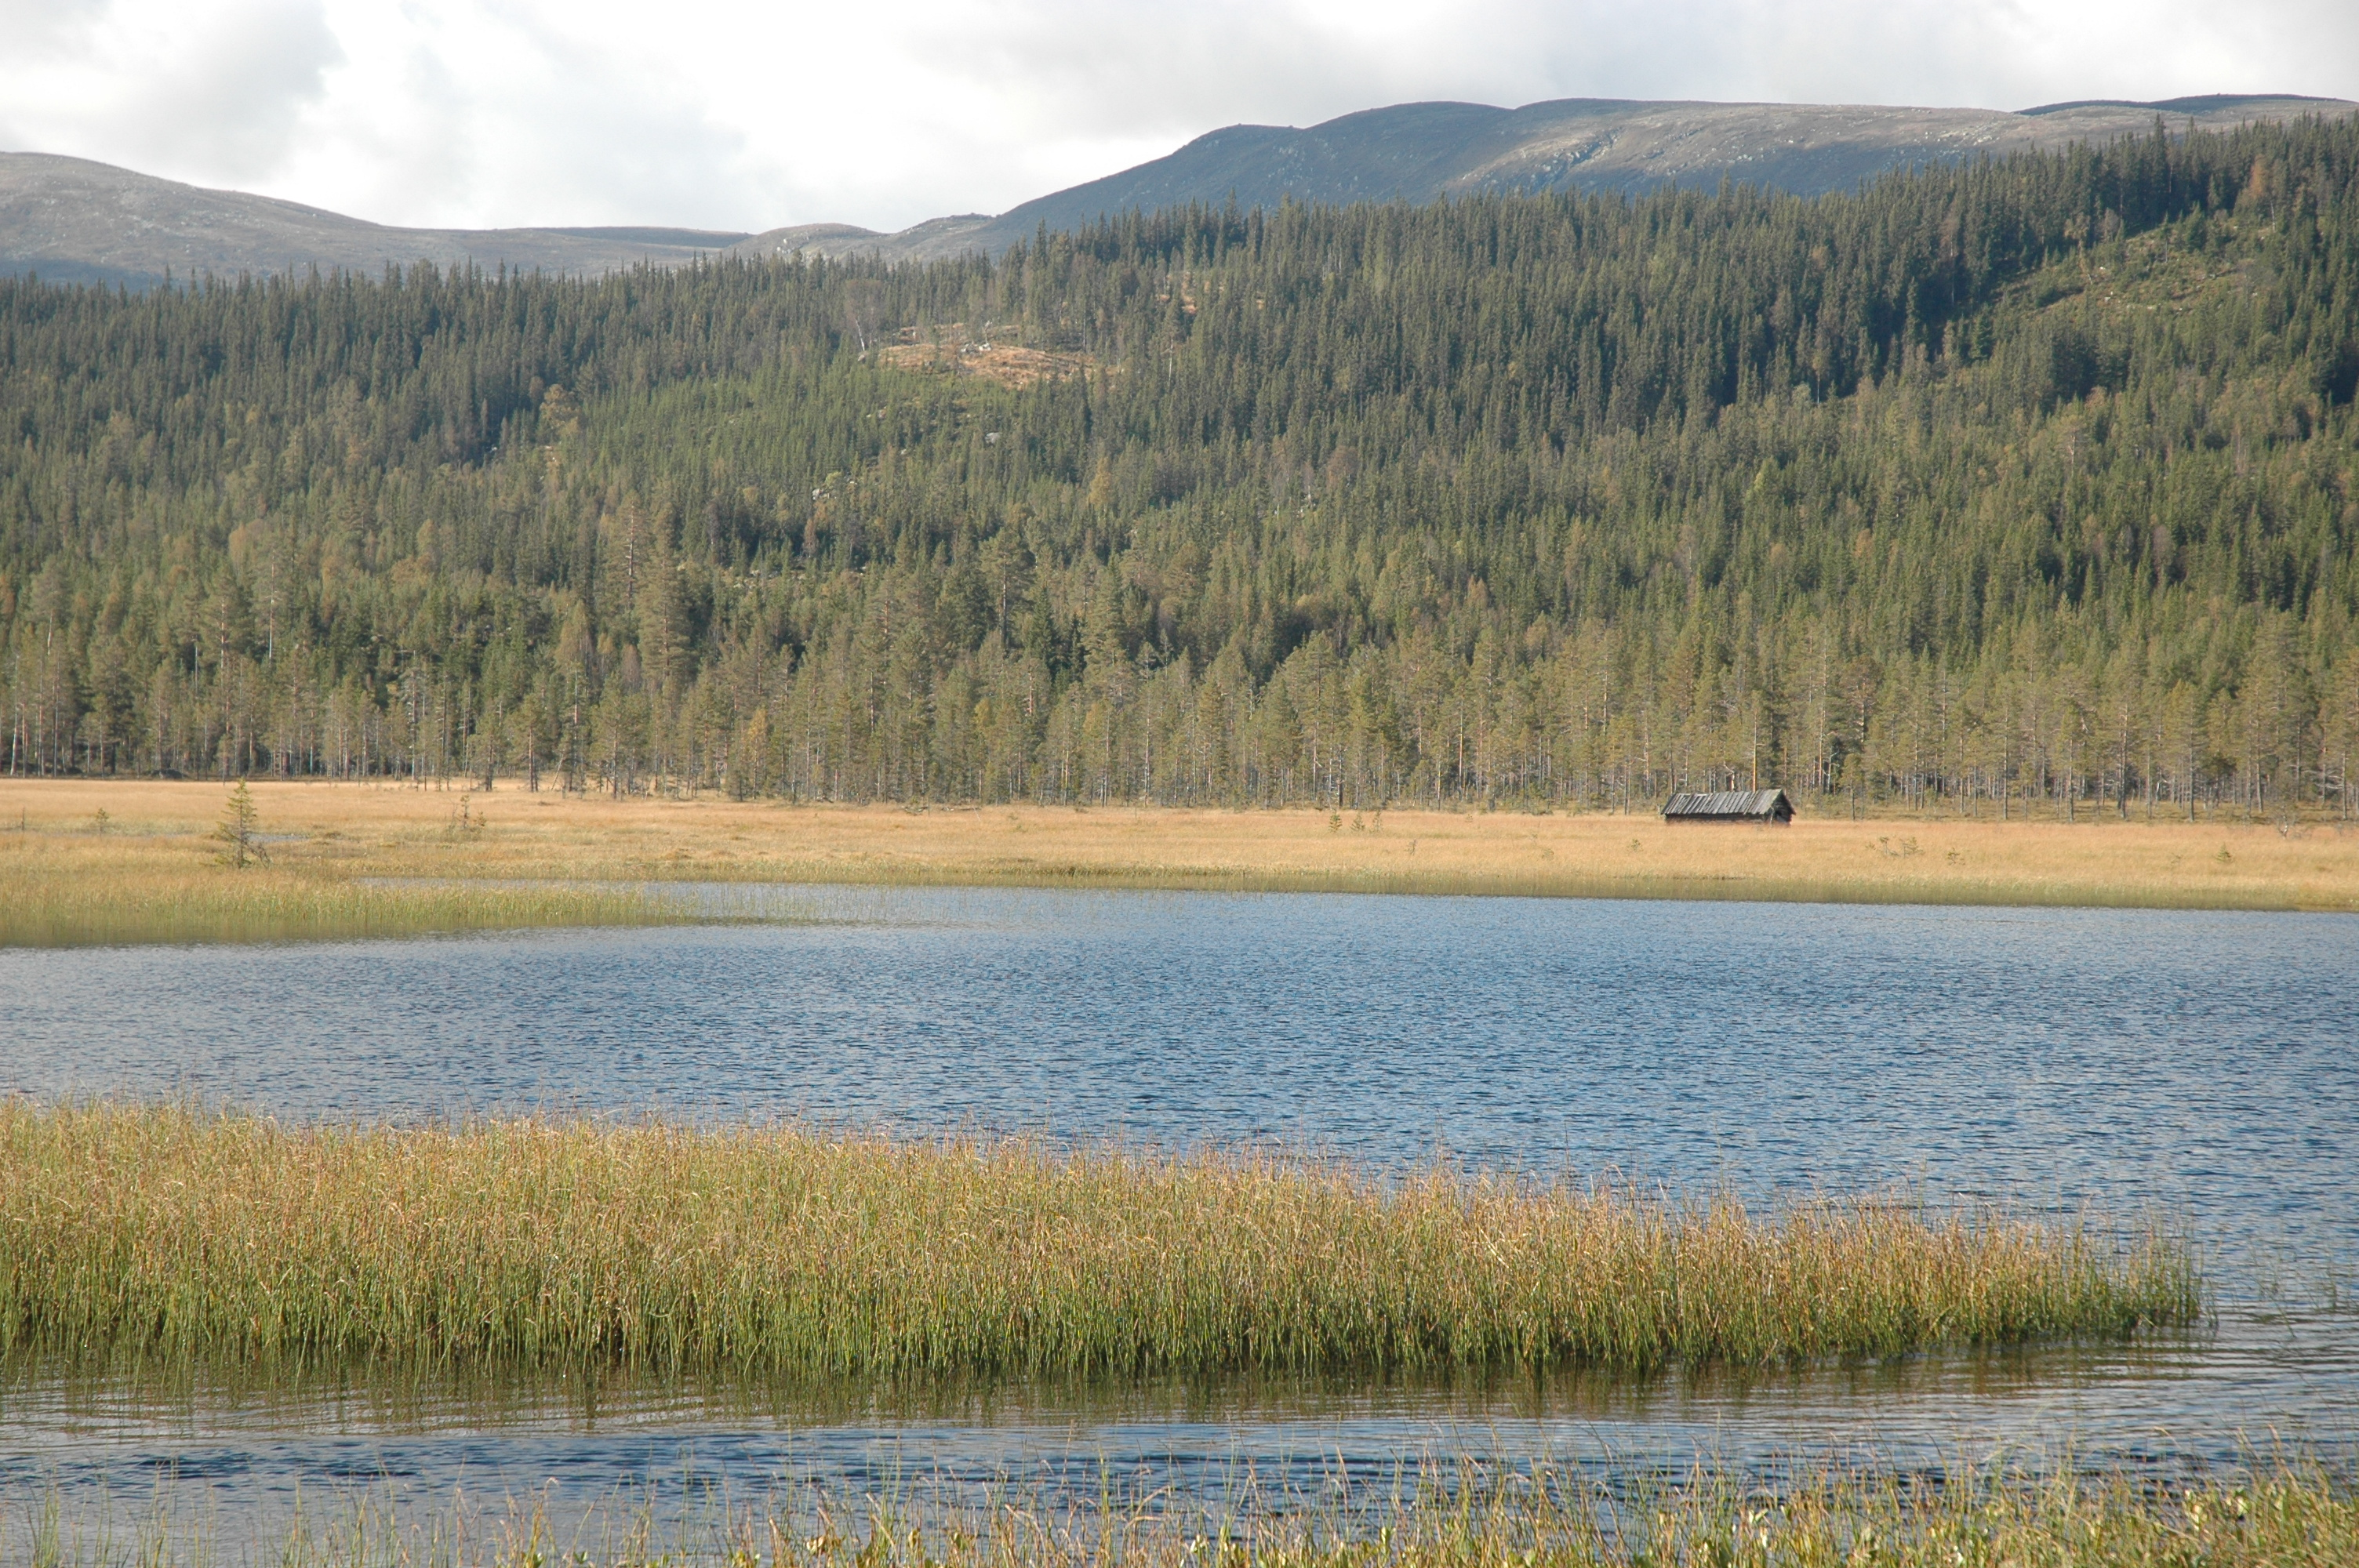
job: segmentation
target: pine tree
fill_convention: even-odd
[[[590,280],[437,271],[121,293],[0,279],[0,720],[8,772],[551,780],[570,789],[717,788],[827,798],[1123,798],[1374,808],[1398,797],[1639,810],[1680,784],[1758,779],[1819,806],[2073,815],[2139,797],[2175,812],[2351,809],[2359,531],[2353,301],[2359,298],[2359,124],[2277,125],[1919,171],[1811,201],[1747,189],[1130,216],[985,257],[914,264],[758,262]]]
[[[258,813],[246,781],[242,778],[227,798],[221,821],[210,837],[225,846],[217,857],[221,863],[240,871],[255,862],[267,863],[268,852],[257,835]]]

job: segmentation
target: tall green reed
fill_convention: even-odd
[[[166,1360],[377,1361],[432,1367],[597,1367],[760,1375],[1212,1373],[1261,1368],[1652,1368],[1671,1360],[1750,1364],[2072,1336],[2117,1336],[2196,1319],[2203,1292],[2188,1246],[2150,1226],[2130,1233],[1828,1199],[1757,1214],[1725,1194],[1698,1199],[1430,1169],[1388,1184],[1342,1166],[1239,1152],[1184,1155],[968,1140],[917,1143],[794,1130],[506,1119],[451,1129],[302,1127],[177,1107],[38,1107],[0,1103],[0,1348]]]

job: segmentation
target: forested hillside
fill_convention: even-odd
[[[1324,802],[1347,808],[1408,799],[1651,807],[1667,789],[1777,781],[1832,810],[1891,798],[1977,812],[2352,808],[2358,719],[2359,124],[2166,137],[1887,179],[1853,197],[1476,198],[1440,206],[1180,212],[1039,239],[995,262],[730,264],[582,281],[427,272],[125,295],[0,281],[0,687],[10,771],[460,776],[613,791],[696,787],[836,798]]]

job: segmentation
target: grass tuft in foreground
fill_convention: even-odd
[[[713,1509],[709,1517],[658,1524],[653,1510],[611,1502],[554,1519],[542,1499],[515,1499],[500,1511],[400,1509],[364,1496],[324,1523],[301,1522],[252,1558],[295,1568],[546,1568],[556,1563],[635,1568],[706,1563],[735,1568],[2326,1568],[2359,1562],[2359,1503],[2346,1485],[2312,1469],[2283,1469],[2172,1488],[2123,1476],[1954,1476],[1941,1484],[1832,1473],[1771,1494],[1709,1470],[1684,1486],[1622,1496],[1556,1473],[1509,1478],[1503,1486],[1398,1498],[1372,1510],[1255,1509],[1223,1514],[1165,1500],[1057,1512],[1005,1502],[989,1508],[929,1511],[858,1496]],[[175,1540],[160,1520],[121,1534],[61,1525],[55,1507],[26,1532],[24,1556],[45,1568],[209,1563],[223,1556],[214,1542]]]
[[[1432,1171],[1387,1185],[1346,1169],[1245,1154],[1160,1155],[964,1141],[929,1145],[789,1130],[495,1120],[454,1130],[296,1129],[250,1116],[110,1106],[51,1108],[0,1103],[0,1349],[148,1360],[371,1361],[449,1368],[600,1366],[768,1375],[1209,1373],[1248,1369],[1652,1367],[1669,1361],[1751,1363],[2132,1331],[2195,1319],[2201,1286],[2186,1245],[2152,1230],[2124,1239],[2091,1229],[1825,1200],[1759,1217],[1725,1195],[1701,1202]]]

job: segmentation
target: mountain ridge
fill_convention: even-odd
[[[679,265],[749,237],[738,232],[712,232],[702,244],[680,242],[707,232],[669,228],[512,228],[478,231],[405,228],[377,223],[283,199],[184,184],[91,160],[52,154],[0,152],[0,275],[30,273],[55,281],[155,287],[168,277],[291,272],[311,267],[375,273],[389,264],[479,265],[566,273],[602,273],[640,264]]]
[[[1482,191],[1637,193],[1672,184],[1715,184],[1723,177],[1808,196],[1845,189],[1896,168],[2085,141],[2105,142],[2150,130],[2158,114],[2210,130],[2309,114],[2348,115],[2359,103],[2285,94],[2215,94],[2150,102],[2081,101],[2023,111],[1596,99],[1549,100],[1512,109],[1438,101],[1358,111],[1305,128],[1241,124],[1212,130],[1161,158],[1023,203],[987,222],[952,233],[935,222],[893,234],[798,245],[778,230],[733,246],[734,254],[874,254],[888,259],[929,259],[965,249],[998,250],[1033,236],[1042,225],[1058,232],[1125,212],[1200,202],[1269,206],[1285,197],[1332,203],[1399,199],[1417,203]]]
[[[654,225],[544,226],[476,230],[397,228],[275,198],[184,184],[86,159],[40,153],[0,153],[0,273],[146,288],[170,278],[336,269],[374,273],[389,265],[429,263],[591,276],[643,265],[675,267],[707,256],[868,256],[893,262],[1003,250],[1046,229],[1067,232],[1105,217],[1188,204],[1431,200],[1486,191],[1638,193],[1665,186],[1735,180],[1809,195],[1847,189],[1896,168],[2146,133],[2158,115],[2209,130],[2306,114],[2349,115],[2359,103],[2287,94],[2212,94],[2155,101],[2082,100],[2021,111],[1598,99],[1550,100],[1513,108],[1453,102],[1413,103],[1357,111],[1306,127],[1234,124],[1202,134],[1165,157],[1021,203],[1003,213],[944,215],[888,233],[845,223],[799,223],[755,233]]]

